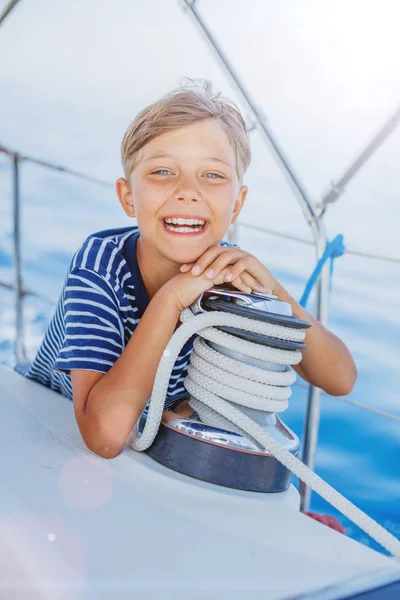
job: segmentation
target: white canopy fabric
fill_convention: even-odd
[[[39,0],[19,3],[3,23],[0,34],[0,82],[2,109],[0,116],[1,145],[114,182],[121,174],[119,147],[125,129],[140,110],[179,84],[179,77],[209,78],[217,90],[241,105],[239,96],[192,21],[187,17],[179,0],[149,0],[145,2],[89,0],[68,3],[63,0]],[[400,6],[396,1],[334,0],[278,3],[273,0],[218,0],[197,0],[199,12],[246,85],[312,197],[317,200],[330,181],[343,170],[400,101],[400,41],[398,33]],[[327,224],[330,234],[343,233],[350,249],[399,257],[396,225],[399,215],[397,158],[400,146],[400,129],[358,175],[334,209],[327,212]],[[253,161],[245,179],[250,191],[241,219],[254,224],[267,223],[269,228],[308,238],[309,230],[295,199],[265,145],[257,134],[252,136]],[[26,183],[22,191],[25,202],[44,203],[47,211],[57,197],[57,209],[65,219],[73,195],[88,203],[89,190],[73,180],[24,164]],[[93,208],[91,231],[101,229],[99,211],[106,223],[112,213],[125,220],[112,190],[105,192],[92,186],[92,195],[103,198],[102,206]],[[28,219],[31,244],[39,248],[44,244]],[[0,189],[8,194],[9,176],[0,179]]]
[[[115,459],[107,460],[92,454],[84,445],[75,421],[72,403],[60,395],[5,368],[0,368],[0,598],[26,597],[44,600],[63,600],[138,597],[142,599],[191,599],[210,598],[242,600],[245,594],[255,600],[290,598],[318,592],[315,598],[338,598],[340,590],[359,591],[400,577],[400,567],[398,563],[338,533],[298,512],[298,492],[293,486],[286,493],[269,495],[228,489],[192,479],[163,467],[146,455],[127,448]]]

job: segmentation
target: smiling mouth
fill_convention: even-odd
[[[204,220],[198,219],[169,218],[162,220],[165,229],[174,233],[187,234],[199,233],[203,231],[207,228],[208,222]]]

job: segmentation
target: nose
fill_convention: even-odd
[[[200,192],[197,187],[194,181],[187,175],[182,175],[179,181],[176,192],[176,198],[180,201],[189,203],[193,202],[197,202],[200,200],[201,196]]]

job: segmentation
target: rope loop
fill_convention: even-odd
[[[217,311],[203,313],[195,316],[188,307],[181,314],[182,325],[173,335],[164,352],[157,371],[145,426],[141,434],[135,428],[128,441],[136,451],[145,451],[152,443],[160,426],[169,380],[177,357],[184,343],[196,333],[201,337],[195,340],[187,377],[183,383],[191,396],[189,403],[197,412],[204,423],[239,433],[250,438],[262,449],[271,454],[302,481],[346,516],[396,557],[400,560],[400,542],[389,532],[353,504],[311,470],[287,449],[279,444],[263,426],[271,414],[285,410],[287,406],[294,374],[290,365],[301,361],[301,352],[281,350],[247,341],[215,329],[219,326],[228,326],[287,340],[302,341],[306,335],[304,331],[252,320],[248,318]],[[338,241],[329,251],[341,252]],[[247,363],[256,361],[257,365]]]

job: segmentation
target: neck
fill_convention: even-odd
[[[180,264],[173,262],[162,256],[147,244],[143,238],[139,235],[136,248],[138,265],[142,276],[143,282],[150,300],[163,285],[174,276],[180,272]]]

